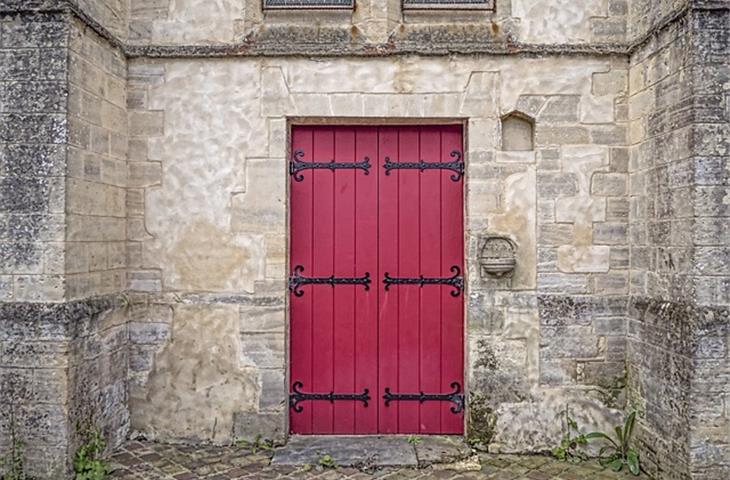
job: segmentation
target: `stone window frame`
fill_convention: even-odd
[[[327,10],[350,11],[354,10],[356,0],[350,0],[350,5],[287,5],[275,6],[267,5],[266,0],[261,0],[261,7],[263,12],[270,11],[295,10]]]
[[[428,0],[420,0],[424,3],[418,4],[407,4],[405,0],[401,0],[401,10],[407,12],[411,11],[438,10],[442,11],[447,10],[468,10],[491,11],[495,11],[495,4],[496,0],[488,0],[484,3],[476,3],[476,1],[472,1],[471,3],[451,3],[446,0],[439,2],[429,3]]]

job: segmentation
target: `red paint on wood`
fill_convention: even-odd
[[[302,381],[302,391],[312,393],[359,393],[368,388],[371,399],[367,408],[359,401],[302,401],[303,412],[291,412],[291,431],[295,433],[462,433],[464,413],[452,414],[450,402],[392,401],[387,408],[382,398],[386,386],[394,393],[450,393],[453,381],[463,385],[463,295],[451,297],[451,288],[434,285],[394,285],[386,292],[382,281],[386,272],[395,277],[449,277],[452,264],[463,268],[463,180],[452,182],[450,170],[417,170],[395,169],[387,176],[383,167],[386,156],[393,162],[448,162],[453,150],[463,151],[460,126],[386,127],[293,127],[292,150],[303,149],[306,162],[359,162],[369,156],[371,166],[369,175],[355,169],[303,169],[303,182],[291,181],[291,266],[304,265],[304,276],[360,277],[369,272],[372,282],[367,292],[361,285],[305,285],[303,297],[291,296],[291,383]]]

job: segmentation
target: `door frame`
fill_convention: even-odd
[[[416,126],[439,125],[458,125],[462,127],[462,159],[464,166],[462,197],[463,246],[462,259],[464,267],[463,314],[462,334],[463,342],[463,380],[465,403],[463,422],[463,438],[468,435],[470,404],[468,400],[470,388],[469,355],[469,341],[468,334],[469,314],[468,301],[471,283],[473,279],[470,271],[467,254],[469,249],[468,210],[467,197],[469,177],[468,126],[468,117],[430,117],[426,118],[392,117],[310,117],[292,116],[286,118],[286,154],[283,173],[286,186],[286,224],[285,229],[286,241],[284,282],[286,283],[291,267],[290,255],[291,251],[291,181],[289,171],[289,161],[292,155],[292,126],[351,126],[355,127],[368,126]],[[285,409],[284,438],[291,436],[289,402],[291,366],[291,330],[290,326],[291,318],[290,292],[286,289],[285,300],[285,330],[284,334],[285,348],[284,356],[286,365],[285,370],[284,401]]]

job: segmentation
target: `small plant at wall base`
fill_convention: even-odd
[[[260,451],[271,452],[274,448],[274,441],[269,439],[263,438],[262,434],[257,434],[254,439],[250,441],[244,438],[240,438],[235,440],[234,442],[236,446],[250,450],[252,454],[256,454]]]
[[[32,477],[25,474],[24,453],[24,443],[17,439],[15,425],[15,406],[11,404],[10,413],[10,450],[0,458],[0,471],[5,472],[0,475],[0,480],[32,480]]]
[[[85,441],[79,447],[74,456],[73,464],[75,475],[74,480],[102,480],[106,478],[110,468],[102,458],[106,445],[105,441],[99,429],[92,426],[92,422],[87,422],[82,427],[78,429]]]
[[[626,418],[623,425],[615,427],[616,438],[614,438],[602,432],[593,432],[586,434],[585,438],[589,440],[602,440],[609,443],[600,449],[599,454],[599,462],[617,472],[621,470],[625,464],[631,473],[638,476],[640,472],[639,454],[630,446],[631,437],[633,433],[636,415],[636,411],[632,411]]]
[[[568,461],[572,463],[579,463],[588,459],[588,456],[583,449],[588,443],[587,436],[579,432],[577,423],[570,415],[569,405],[567,405],[561,414],[564,418],[564,425],[566,432],[563,436],[559,445],[555,447],[551,450],[552,455],[559,460]]]
[[[486,451],[493,438],[497,421],[497,416],[493,409],[489,404],[487,396],[479,392],[472,392],[469,397],[469,414],[470,418],[467,442],[472,448],[479,450]]]
[[[0,459],[0,471],[5,471],[0,476],[0,480],[33,480],[25,474],[24,467],[24,446],[23,442],[13,440],[10,447],[10,451]]]
[[[328,454],[323,454],[325,455],[321,455],[318,461],[318,465],[321,467],[328,469],[332,469],[337,467],[337,465],[332,455]]]

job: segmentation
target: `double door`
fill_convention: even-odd
[[[463,190],[462,127],[458,125],[438,126],[292,126],[290,172],[290,432],[300,434],[368,434],[383,433],[458,434],[463,433],[464,397],[463,313],[464,295],[463,258]]]

